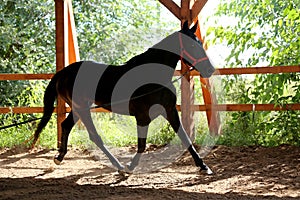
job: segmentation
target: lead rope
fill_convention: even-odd
[[[191,65],[195,66],[198,63],[208,59],[208,57],[200,58],[201,59],[196,59],[192,56],[184,49],[181,33],[179,33],[179,40],[181,51],[181,53],[180,58],[182,63],[183,61],[189,68],[189,70],[188,70],[181,75],[178,79],[172,81],[171,84],[177,82],[192,71],[196,69],[195,68],[184,62],[184,60],[183,56],[185,55],[189,57],[192,61],[193,59],[193,64]],[[41,118],[32,118],[32,119],[17,123],[15,123],[8,125],[0,127],[0,131],[1,130],[13,127],[42,119],[44,117],[39,117]],[[89,110],[98,108],[112,105],[113,104],[117,104],[129,101],[127,100],[121,100],[119,101],[107,104],[97,106],[93,106],[87,109],[89,109]],[[130,99],[130,100],[134,100],[142,97],[156,92],[164,88],[164,86],[161,87],[148,93],[137,96]],[[210,87],[206,87],[208,86],[200,81],[201,86],[205,88],[210,91]],[[65,114],[69,112],[65,112],[61,114]],[[169,83],[167,86],[170,85]]]
[[[5,129],[14,127],[25,124],[31,122],[39,120],[43,118],[44,117],[40,117],[38,118],[33,118],[22,122],[14,123],[0,127],[0,131]],[[88,108],[89,110],[98,108],[112,105],[113,104],[117,104],[126,102],[129,100],[125,100],[121,100],[120,101],[114,102],[107,104],[97,106],[93,106]],[[165,87],[163,86],[155,90],[148,93],[137,96],[130,99],[130,100],[134,100],[142,97],[159,91]],[[180,77],[175,80],[172,81],[171,84],[177,82],[183,78],[186,75],[190,73],[190,71],[193,71],[194,69],[192,66],[188,71],[184,72]],[[33,136],[30,136],[32,137],[24,142],[26,143],[31,140]],[[66,114],[69,112],[65,112],[61,114]],[[11,110],[12,115],[13,114],[13,110]],[[169,83],[167,86],[170,85]],[[85,108],[84,110],[86,110]],[[46,117],[48,117],[47,115]]]
[[[113,104],[118,104],[126,102],[128,102],[128,100],[127,100],[123,99],[125,100],[121,100],[114,102],[110,103],[96,106],[91,107],[88,109],[94,109],[102,107],[109,106]],[[180,80],[186,75],[188,74],[195,69],[194,67],[190,67],[190,69],[185,72],[178,78],[172,81],[165,86],[168,86],[174,83],[179,81]],[[164,88],[166,87],[164,86],[159,87],[161,88],[157,88],[157,89],[147,93],[137,96],[130,98],[130,100],[134,100],[145,96],[159,91]]]

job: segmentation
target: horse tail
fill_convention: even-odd
[[[57,79],[55,75],[51,80],[46,89],[44,95],[44,101],[43,99],[44,105],[43,116],[41,120],[38,125],[37,129],[35,130],[34,137],[32,145],[33,148],[38,139],[40,134],[51,118],[51,116],[55,108],[54,105],[57,95],[56,85]]]

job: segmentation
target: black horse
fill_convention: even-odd
[[[80,119],[86,127],[90,138],[107,156],[111,162],[119,171],[128,172],[132,172],[138,164],[141,154],[145,151],[148,127],[151,121],[160,115],[164,116],[178,135],[184,145],[192,155],[196,165],[209,174],[212,173],[199,156],[186,132],[182,126],[176,107],[176,95],[175,88],[172,83],[172,77],[177,64],[179,60],[183,60],[192,69],[197,69],[203,77],[210,77],[214,71],[214,69],[207,57],[201,43],[194,34],[197,24],[190,29],[186,21],[181,30],[170,35],[143,53],[134,57],[122,66],[105,65],[89,61],[83,61],[74,63],[68,66],[54,75],[46,89],[44,96],[44,111],[42,120],[40,122],[34,135],[33,145],[35,144],[42,130],[48,122],[54,110],[54,102],[58,96],[65,100],[67,104],[71,107],[71,112],[61,124],[62,128],[61,145],[54,159],[56,164],[60,164],[67,152],[67,146],[69,133],[76,122]],[[93,105],[104,108],[108,110],[116,113],[134,116],[136,118],[138,137],[138,148],[137,152],[129,165],[123,166],[109,151],[105,146],[101,138],[98,134],[92,121],[90,109]]]

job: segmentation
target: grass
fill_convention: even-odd
[[[276,146],[284,143],[284,138],[280,140],[275,133],[274,135],[263,134],[255,122],[251,123],[243,124],[243,118],[236,122],[233,122],[230,117],[222,120],[223,130],[222,136],[214,137],[209,134],[205,113],[197,112],[195,116],[195,133],[194,142],[199,145],[204,146],[222,145],[231,146],[251,146],[255,145],[272,146]],[[93,120],[99,134],[106,145],[117,147],[123,146],[136,145],[137,143],[136,123],[134,117],[123,116],[110,113],[93,113]],[[169,143],[174,144],[181,144],[178,137],[164,118],[159,117],[150,124],[147,140],[147,143],[159,145],[164,145]],[[14,146],[22,145],[23,146],[27,144],[23,143],[31,137],[37,124],[34,122],[15,127],[1,130],[0,135],[0,148],[6,147],[10,148]],[[85,149],[95,149],[96,147],[94,143],[90,141],[88,134],[84,126],[79,123],[73,129],[70,135],[68,145]],[[57,140],[56,117],[53,116],[49,123],[41,134],[40,140],[38,142],[39,145],[45,148],[56,148]],[[11,120],[6,120],[6,125],[10,124]]]
[[[110,113],[93,113],[92,115],[95,126],[99,134],[107,145],[117,147],[137,144],[137,138],[136,123],[134,117],[123,116]],[[30,138],[33,134],[37,123],[34,122],[11,128],[1,130],[0,147],[10,147],[21,145],[26,145],[24,142]],[[148,133],[147,142],[152,144],[163,145],[170,142],[175,143],[180,143],[178,138],[175,133],[165,119],[161,117],[159,117],[150,124]],[[87,131],[82,123],[77,123],[70,134],[68,145],[83,148],[95,148],[95,144],[90,141]],[[57,138],[56,117],[53,116],[52,118],[41,134],[37,145],[47,148],[56,148]],[[5,120],[8,122],[5,125],[9,124],[10,120]]]
[[[0,131],[0,148],[6,147],[10,148],[14,146],[24,146],[29,147],[29,144],[25,142],[28,141],[33,135],[36,125],[35,121],[34,123],[29,123],[22,125],[6,129]],[[55,148],[56,144],[56,126],[56,122],[54,117],[53,120],[52,118],[44,131],[43,131],[39,141],[38,140],[38,145],[49,148]]]

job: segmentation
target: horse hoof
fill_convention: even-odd
[[[119,169],[118,171],[119,175],[124,176],[133,174],[133,170],[130,170],[127,165],[122,169],[121,170]]]
[[[125,170],[118,170],[118,174],[121,176],[125,176]]]
[[[129,176],[131,174],[128,174],[128,171],[127,173],[125,169],[122,170],[118,170],[118,172],[119,176],[124,177],[124,178]]]
[[[133,174],[133,169],[130,169],[130,166],[126,165],[124,170],[126,170],[124,171],[128,174]]]
[[[56,165],[60,165],[61,163],[62,162],[54,158],[54,162]]]
[[[200,173],[203,174],[208,175],[212,175],[213,173],[213,172],[210,168],[206,166],[207,169],[200,169]]]
[[[61,163],[62,162],[58,159],[57,155],[55,158],[54,156],[54,162],[56,165],[60,165]]]

